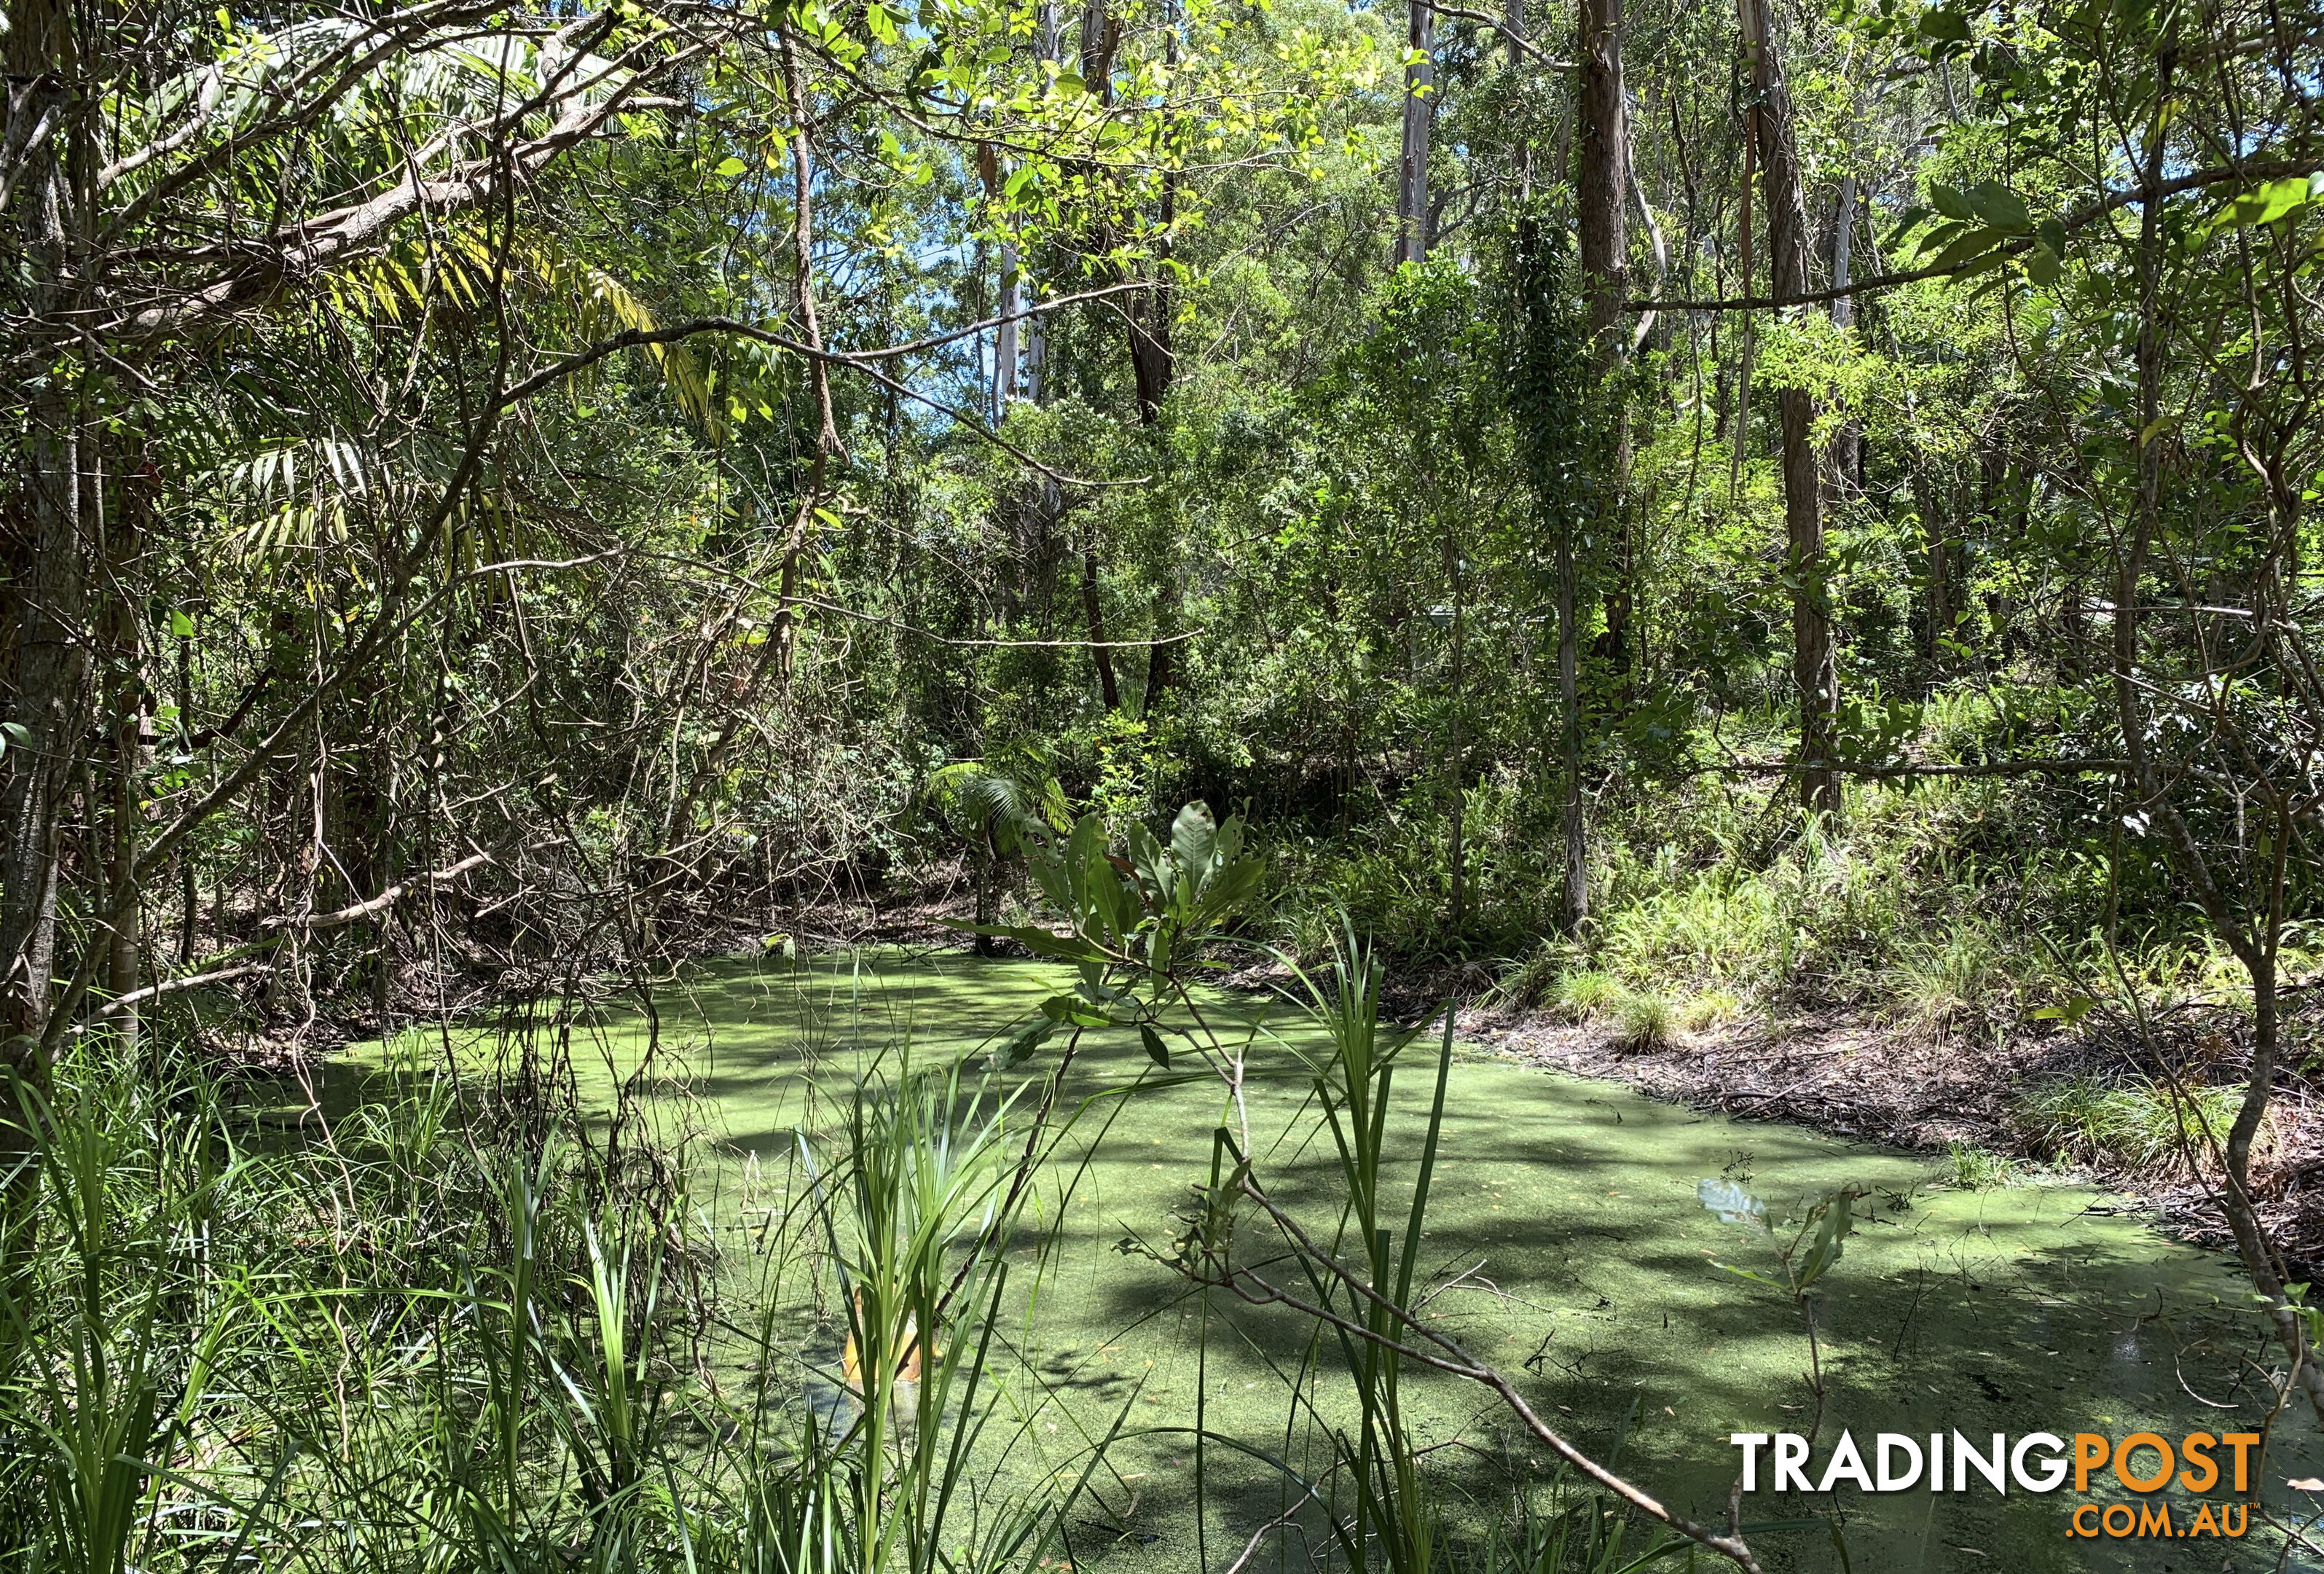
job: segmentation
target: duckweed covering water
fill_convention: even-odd
[[[1821,1294],[1816,1318],[1828,1393],[1821,1442],[1849,1429],[1868,1450],[1873,1432],[2053,1433],[2256,1430],[2267,1421],[2266,1347],[2232,1264],[2169,1242],[2082,1187],[2033,1184],[1976,1191],[1953,1187],[1951,1161],[1675,1109],[1620,1088],[1465,1052],[1454,1064],[1428,1230],[1440,1326],[1521,1380],[1539,1411],[1696,1519],[1719,1519],[1739,1459],[1730,1432],[1806,1431],[1813,1419],[1807,1339],[1786,1297],[1720,1267],[1768,1268],[1765,1243],[1704,1211],[1695,1190],[1705,1176],[1743,1181],[1778,1212],[1840,1186],[1860,1187],[1859,1227]],[[995,1392],[1014,1424],[995,1482],[1028,1489],[1070,1474],[1120,1417],[1123,1427],[1077,1529],[1128,1569],[1225,1569],[1301,1495],[1295,1475],[1320,1458],[1286,1395],[1305,1360],[1324,1364],[1313,1397],[1330,1414],[1337,1353],[1293,1316],[1201,1296],[1124,1243],[1167,1244],[1190,1186],[1203,1180],[1224,1104],[1216,1081],[1157,1068],[1128,1033],[1084,1038],[1073,1080],[1074,1133],[1035,1209],[1045,1240],[1019,1247],[1021,1317],[1002,1333],[1017,1377]],[[1056,986],[1056,968],[1034,963],[890,957],[711,967],[658,1003],[658,1027],[617,1014],[592,1045],[607,1086],[653,1051],[672,1113],[715,1139],[696,1193],[718,1224],[739,1286],[770,1219],[798,1203],[798,1135],[829,1122],[833,1094],[872,1068],[965,1053],[994,1038]],[[1769,1568],[1897,1569],[2273,1567],[2282,1542],[2070,1540],[2069,1510],[2129,1495],[1973,1492],[1748,1498],[1744,1516]],[[1547,1468],[1483,1391],[1425,1374],[1406,1381],[1414,1423],[1455,1502],[1490,1503]],[[1268,1032],[1300,1031],[1295,1013],[1222,999],[1223,1018],[1266,1022],[1254,1044],[1253,1146],[1280,1199],[1317,1211],[1331,1160],[1300,1065]],[[2279,1420],[2262,1478],[2271,1504],[2298,1513],[2287,1479],[2317,1474],[2311,1425],[2294,1409]],[[835,1369],[838,1335],[827,1291],[805,1347]],[[1305,1550],[1296,1518],[1252,1567]],[[1416,1153],[1426,1093],[1416,1075],[1406,1099]],[[784,1292],[808,1318],[817,1299],[795,1278]],[[1197,1423],[1222,1440],[1196,1450]]]

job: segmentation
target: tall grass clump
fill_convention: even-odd
[[[205,1566],[392,1571],[901,1570],[967,1574],[1028,1567],[1050,1551],[1074,1493],[994,1494],[990,1389],[1006,1246],[1021,1245],[1022,1177],[1046,1156],[1009,1095],[951,1066],[865,1079],[835,1099],[836,1124],[798,1140],[807,1187],[792,1228],[771,1240],[759,1283],[718,1252],[687,1153],[656,1150],[626,1089],[606,1115],[554,1093],[575,1083],[552,1044],[534,1076],[422,1066],[408,1042],[362,1076],[358,1100],[334,1119],[312,1106],[281,1119],[267,1087],[225,1080],[191,1062],[158,1085],[94,1041],[57,1066],[34,1162],[14,1192],[16,1252],[0,1285],[0,1566],[31,1574],[162,1574]],[[800,1293],[818,1275],[836,1278],[856,1377],[844,1379]]]
[[[2091,1073],[2036,1087],[2016,1100],[2015,1117],[2033,1143],[2061,1158],[2114,1170],[2187,1172],[2190,1159],[2196,1173],[2207,1171],[2236,1116],[2242,1091],[2232,1088],[2171,1084],[2142,1076],[2108,1078]]]

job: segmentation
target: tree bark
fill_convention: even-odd
[[[1423,261],[1431,242],[1432,210],[1429,199],[1428,165],[1434,103],[1434,11],[1427,0],[1408,0],[1408,43],[1420,58],[1406,68],[1397,192],[1397,228],[1394,262],[1398,265]]]
[[[1100,681],[1102,701],[1109,711],[1118,711],[1121,708],[1119,685],[1107,635],[1100,592],[1097,555],[1093,545],[1085,544],[1083,554],[1082,595],[1093,661]]]
[[[1004,240],[1001,248],[1001,319],[996,329],[991,415],[996,427],[1006,420],[1009,406],[1019,399],[1020,322],[1026,310],[1019,256],[1013,240]]]
[[[139,782],[151,756],[146,735],[145,679],[138,609],[124,588],[140,581],[137,562],[142,548],[138,522],[141,501],[123,479],[114,480],[112,509],[95,511],[95,522],[103,534],[107,570],[102,588],[101,634],[107,664],[107,708],[111,732],[106,812],[107,903],[123,915],[111,926],[105,983],[106,992],[116,1000],[136,990],[143,943],[143,902],[136,889],[137,831],[143,817]],[[134,1007],[115,1014],[112,1022],[124,1056],[135,1054],[140,1033],[139,1014]],[[105,477],[99,474],[100,501]]]
[[[0,1066],[20,1077],[34,1096],[45,1093],[49,1066],[42,1042],[49,1019],[55,957],[61,819],[88,723],[88,630],[85,620],[88,487],[83,456],[91,440],[77,377],[78,356],[69,349],[55,356],[27,403],[23,465],[12,521],[25,567],[9,608],[16,626],[14,688],[0,799]],[[71,9],[55,0],[33,0],[12,7],[4,48],[12,95],[24,100],[10,119],[56,115],[61,124],[26,152],[14,198],[18,304],[36,318],[70,310],[83,240],[86,144],[77,97],[78,44]],[[0,1090],[0,1170],[16,1173],[10,1214],[37,1171],[16,1164],[40,1140],[35,1113]]]
[[[1558,630],[1557,662],[1561,711],[1560,764],[1563,784],[1561,823],[1563,851],[1563,918],[1570,931],[1589,917],[1589,893],[1585,822],[1581,782],[1581,721],[1579,710],[1576,615],[1576,563],[1571,519],[1557,531],[1554,564]]]
[[[1169,265],[1178,186],[1177,171],[1166,169],[1162,180],[1152,289],[1131,298],[1127,308],[1129,340],[1140,425],[1150,428],[1157,423],[1176,375],[1172,333],[1175,301]],[[1177,58],[1175,7],[1166,12],[1165,63],[1175,66]]]
[[[1622,0],[1582,0],[1577,14],[1576,57],[1580,63],[1580,105],[1575,156],[1579,258],[1583,274],[1585,330],[1589,340],[1595,397],[1612,407],[1612,425],[1605,435],[1592,501],[1599,538],[1609,544],[1614,587],[1607,598],[1609,648],[1619,652],[1627,643],[1628,546],[1621,528],[1628,444],[1617,380],[1626,356],[1619,326],[1628,292],[1627,211],[1630,149],[1621,45]],[[1569,928],[1581,924],[1588,913],[1588,873],[1582,779],[1578,671],[1579,568],[1570,529],[1561,533],[1556,551],[1559,681],[1562,713],[1563,917]]]
[[[1148,648],[1147,677],[1142,709],[1145,715],[1152,716],[1175,675],[1174,644],[1163,643],[1183,606],[1183,595],[1174,574],[1155,595],[1153,633],[1154,643]]]
[[[1844,289],[1852,282],[1852,236],[1858,216],[1858,193],[1857,178],[1851,174],[1842,179],[1835,202],[1831,243],[1831,282],[1834,289]],[[1861,492],[1861,423],[1851,417],[1834,434],[1829,458],[1831,498],[1834,502]],[[1855,321],[1854,297],[1840,294],[1831,304],[1831,320],[1836,329],[1851,330]]]
[[[798,616],[796,599],[798,561],[816,524],[816,513],[825,490],[829,460],[843,449],[837,431],[814,281],[812,197],[814,181],[811,148],[812,116],[794,43],[787,27],[777,30],[785,89],[795,125],[790,141],[793,166],[795,304],[802,338],[812,351],[807,366],[818,428],[808,470],[779,559],[778,605],[770,638],[778,679],[787,686],[794,666]]]
[[[1820,813],[1835,813],[1840,806],[1840,776],[1830,768],[1838,697],[1835,657],[1825,606],[1821,483],[1812,441],[1813,402],[1808,390],[1791,386],[1779,391],[1782,465],[1785,498],[1787,575],[1792,582],[1795,690],[1800,715],[1801,786],[1804,806]],[[1777,298],[1803,294],[1809,290],[1809,247],[1804,191],[1791,106],[1766,0],[1738,0],[1738,14],[1754,94],[1748,112],[1764,179],[1772,292]]]
[[[1452,606],[1452,700],[1448,720],[1446,766],[1450,785],[1448,849],[1450,881],[1448,926],[1457,934],[1466,917],[1465,787],[1467,740],[1465,729],[1465,589],[1462,559],[1452,530],[1446,529],[1442,547]]]

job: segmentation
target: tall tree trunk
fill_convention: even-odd
[[[1175,170],[1165,170],[1162,180],[1152,288],[1133,298],[1127,308],[1129,340],[1140,423],[1149,429],[1157,423],[1174,380],[1176,365],[1171,334],[1176,305],[1169,265],[1176,218],[1178,176]],[[1176,13],[1175,6],[1166,8],[1164,50],[1166,65],[1174,67],[1177,60]]]
[[[1130,343],[1141,425],[1150,430],[1157,425],[1175,379],[1175,355],[1171,333],[1176,303],[1168,265],[1176,218],[1178,174],[1166,170],[1162,183],[1154,287],[1133,301],[1129,310]],[[1141,714],[1153,716],[1164,697],[1173,676],[1172,646],[1158,642],[1168,633],[1184,602],[1175,561],[1168,566],[1153,598],[1152,635],[1157,643],[1149,644]],[[1166,8],[1165,60],[1172,66],[1177,61],[1176,6]]]
[[[1103,616],[1098,574],[1098,561],[1094,546],[1085,542],[1083,555],[1082,596],[1093,662],[1100,680],[1102,698],[1108,711],[1120,710],[1120,694]]]
[[[991,411],[991,418],[996,427],[1006,419],[1009,406],[1019,398],[1020,320],[1026,309],[1019,253],[1013,239],[1003,241],[1000,252],[1001,288],[1000,320],[996,329]]]
[[[145,679],[138,611],[125,587],[136,582],[141,543],[138,522],[141,501],[128,486],[115,479],[111,511],[97,511],[93,519],[103,534],[107,569],[103,587],[100,635],[107,663],[107,709],[111,733],[106,798],[106,905],[119,913],[109,938],[104,987],[116,999],[136,988],[142,949],[142,902],[134,890],[142,808],[139,783],[150,756],[145,730]],[[134,1055],[139,1036],[139,1014],[134,1007],[115,1014],[112,1020],[124,1055]]]
[[[1162,642],[1172,631],[1169,625],[1176,622],[1183,606],[1183,594],[1174,573],[1156,594],[1154,600],[1153,642],[1148,648],[1143,713],[1151,717],[1176,673],[1173,657],[1175,645]]]
[[[1047,402],[1047,344],[1045,320],[1039,314],[1027,316],[1024,324],[1024,397],[1037,405]],[[1037,50],[1041,61],[1058,62],[1061,53],[1061,24],[1057,0],[1045,0],[1038,14]],[[1031,304],[1028,292],[1024,305]]]
[[[1858,192],[1857,178],[1852,174],[1842,179],[1836,199],[1831,236],[1831,287],[1843,290],[1852,282],[1852,236],[1858,218]],[[1829,457],[1831,497],[1835,500],[1858,494],[1861,488],[1861,423],[1851,416],[1834,435]],[[1845,333],[1855,326],[1854,297],[1840,294],[1831,304],[1831,322]]]
[[[190,843],[181,843],[171,856],[179,884],[180,912],[176,960],[181,967],[194,958],[198,912],[198,869]],[[183,633],[175,638],[175,699],[180,729],[190,728],[193,713],[193,691],[191,668],[192,635]]]
[[[1428,0],[1408,0],[1408,43],[1416,58],[1406,69],[1397,193],[1397,227],[1395,264],[1416,263],[1425,258],[1431,241],[1432,211],[1429,196],[1428,164],[1434,104],[1434,10]]]
[[[11,599],[17,636],[11,734],[0,768],[0,1066],[16,1074],[37,1095],[47,1087],[48,1060],[43,1049],[55,957],[61,819],[87,720],[86,526],[88,500],[83,456],[88,438],[72,352],[60,351],[26,409],[22,471],[10,520],[25,569]],[[8,131],[20,134],[52,114],[61,123],[25,151],[11,205],[14,217],[14,303],[32,316],[53,318],[67,306],[81,249],[84,142],[77,95],[78,63],[72,10],[59,0],[29,0],[11,7],[3,51],[11,90]],[[38,1171],[18,1162],[39,1140],[32,1112],[0,1091],[0,1170],[16,1174],[4,1266],[15,1267],[14,1200]]]
[[[1924,465],[1916,459],[1912,468],[1912,486],[1917,512],[1921,517],[1926,564],[1926,648],[1932,689],[1941,680],[1946,663],[1947,642],[1954,636],[1957,608],[1951,572],[1951,547],[1945,518],[1936,488],[1931,486]]]
[[[1596,466],[1600,483],[1593,492],[1595,532],[1609,545],[1615,588],[1607,598],[1609,646],[1620,651],[1626,643],[1628,544],[1621,531],[1628,434],[1616,381],[1625,358],[1620,324],[1628,287],[1627,210],[1630,148],[1621,47],[1622,0],[1582,0],[1577,14],[1576,51],[1582,75],[1575,156],[1579,255],[1583,275],[1585,324],[1598,398],[1612,397],[1616,409]],[[1563,912],[1568,926],[1578,925],[1588,914],[1586,839],[1582,786],[1578,669],[1579,569],[1570,531],[1562,533],[1556,560],[1563,775]]]
[[[1629,181],[1629,140],[1621,45],[1622,0],[1582,0],[1578,14],[1576,47],[1581,74],[1577,158],[1577,226],[1581,265],[1584,273],[1586,326],[1591,343],[1594,365],[1601,375],[1620,364],[1622,347],[1615,329],[1621,317],[1628,289],[1627,199]]]
[[[808,373],[817,427],[807,477],[783,549],[779,569],[779,594],[772,634],[778,677],[787,684],[794,665],[798,616],[795,604],[798,562],[814,527],[816,512],[824,500],[830,460],[844,450],[836,425],[814,278],[812,114],[791,33],[785,27],[778,34],[786,94],[795,124],[791,142],[794,193],[793,255],[795,305],[801,336],[809,348]]]
[[[1452,606],[1452,690],[1446,761],[1450,787],[1448,847],[1450,879],[1448,925],[1456,934],[1464,921],[1466,903],[1465,792],[1467,739],[1465,730],[1465,590],[1462,561],[1453,532],[1448,527],[1443,539],[1443,552]]]
[[[1800,713],[1801,788],[1803,804],[1821,814],[1840,809],[1840,776],[1831,768],[1837,695],[1836,664],[1825,604],[1821,484],[1812,439],[1814,407],[1808,390],[1791,386],[1779,392],[1788,575],[1792,578],[1795,688]],[[1804,191],[1790,103],[1766,0],[1738,0],[1738,13],[1754,94],[1748,109],[1765,182],[1772,295],[1781,299],[1805,294],[1809,287],[1809,245]]]
[[[1175,354],[1172,342],[1172,320],[1175,310],[1175,293],[1170,286],[1170,227],[1175,224],[1177,176],[1173,172],[1165,174],[1160,202],[1161,237],[1157,241],[1155,274],[1151,287],[1134,298],[1127,309],[1129,344],[1140,425],[1150,428],[1157,423],[1175,378]]]
[[[1560,696],[1560,766],[1562,782],[1563,919],[1570,931],[1588,918],[1589,903],[1586,829],[1582,788],[1582,731],[1578,693],[1577,574],[1572,523],[1570,518],[1556,532],[1554,570],[1558,635],[1556,658]]]

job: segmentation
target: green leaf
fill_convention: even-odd
[[[1198,801],[1185,804],[1173,821],[1171,835],[1172,853],[1180,872],[1198,880],[1208,871],[1218,829],[1207,806]]]
[[[1150,1060],[1162,1069],[1168,1069],[1171,1064],[1169,1051],[1166,1043],[1150,1025],[1141,1024],[1139,1031],[1143,1045]]]
[[[1966,14],[1938,6],[1932,6],[1923,10],[1918,22],[1918,30],[1922,36],[1939,42],[1967,42],[1971,35]]]
[[[2024,201],[2002,183],[1988,181],[1978,184],[1967,193],[1969,202],[1978,219],[1993,227],[2014,235],[2031,232],[2033,226],[2030,211]]]
[[[2310,182],[2307,176],[2292,176],[2272,181],[2234,197],[2212,219],[2208,232],[2214,235],[2276,222],[2309,202],[2312,197]]]
[[[1111,1017],[1070,995],[1059,995],[1043,1000],[1038,1010],[1055,1024],[1084,1027],[1100,1027],[1112,1025]]]
[[[1013,1069],[1029,1061],[1036,1051],[1057,1032],[1059,1024],[1046,1018],[1037,1018],[1013,1033],[993,1051],[990,1062],[995,1069],[1007,1070]]]
[[[1989,228],[1973,227],[1968,229],[1937,255],[1929,265],[1938,269],[1951,269],[1993,251],[2006,237],[1999,232]]]
[[[2054,1021],[2065,1025],[2074,1025],[2096,1008],[2098,1002],[2089,996],[2076,995],[2064,1004],[2039,1008],[2029,1014],[2034,1020]]]
[[[1698,1183],[1698,1200],[1725,1223],[1755,1223],[1766,1228],[1766,1212],[1765,1204],[1740,1185],[1729,1180],[1705,1178]]]
[[[719,178],[733,179],[740,176],[747,171],[747,165],[738,158],[730,156],[723,160],[714,171]]]
[[[1968,222],[1976,218],[1977,215],[1967,194],[1960,189],[1932,181],[1930,187],[1931,199],[1938,211],[1953,219]]]
[[[194,636],[195,629],[193,622],[189,616],[182,610],[173,609],[170,615],[171,637],[189,640]]]
[[[1916,255],[1923,256],[1942,250],[1962,235],[1970,231],[1971,226],[1965,222],[1950,220],[1932,227],[1922,236],[1915,248]]]
[[[1814,1240],[1799,1276],[1798,1286],[1802,1291],[1812,1284],[1841,1259],[1844,1239],[1853,1231],[1852,1208],[1855,1194],[1845,1190],[1830,1194],[1819,1207],[1819,1220]]]

